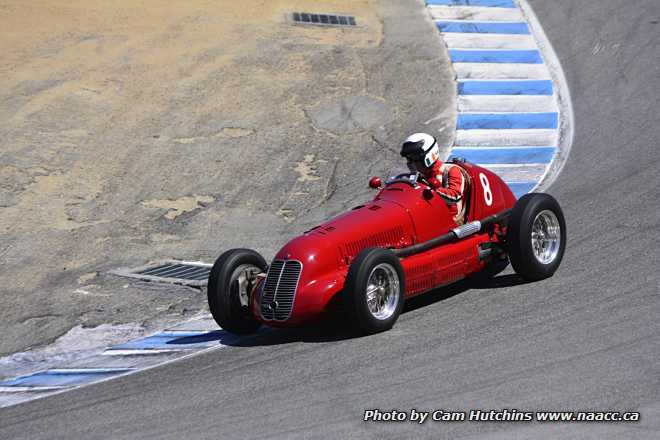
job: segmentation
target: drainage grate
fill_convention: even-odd
[[[324,14],[320,14],[301,12],[294,12],[292,15],[292,20],[296,23],[329,26],[356,26],[356,21],[354,16],[347,16]]]
[[[122,268],[111,271],[110,273],[125,277],[134,278],[146,281],[169,283],[198,287],[206,286],[212,265],[207,263],[197,262],[191,262],[172,260],[163,260],[143,266],[130,269]]]

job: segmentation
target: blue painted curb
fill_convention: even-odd
[[[530,182],[506,182],[515,196],[519,198],[528,193],[538,184],[534,181]]]
[[[451,33],[482,33],[505,34],[530,34],[530,32],[527,24],[523,22],[491,22],[461,21],[436,20],[436,25],[440,31]]]
[[[557,150],[557,147],[500,147],[468,148],[454,147],[449,158],[458,157],[462,157],[470,162],[478,164],[547,164],[551,162]]]
[[[471,63],[512,63],[539,64],[543,63],[541,55],[538,50],[474,50],[452,49],[448,51],[452,62]]]
[[[558,125],[558,114],[555,112],[548,112],[544,113],[459,113],[457,119],[457,129],[555,129]]]
[[[164,332],[111,347],[110,350],[143,350],[166,349],[193,349],[204,348],[220,344],[222,340],[233,337],[230,333],[220,330],[214,331],[182,332]]]
[[[553,85],[551,80],[458,80],[458,95],[544,95],[548,96],[553,94]]]
[[[99,380],[133,371],[133,368],[91,368],[87,369],[53,369],[35,373],[13,379],[0,382],[0,386],[5,387],[63,387],[74,386]]]

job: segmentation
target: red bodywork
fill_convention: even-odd
[[[389,184],[382,188],[373,200],[310,230],[290,241],[276,255],[274,260],[296,260],[303,264],[295,292],[292,309],[286,320],[269,320],[264,317],[262,299],[264,278],[256,285],[251,296],[251,311],[257,319],[271,326],[283,326],[296,325],[314,319],[326,311],[337,294],[342,290],[352,259],[366,247],[401,248],[424,242],[448,232],[456,226],[451,217],[447,204],[436,194],[429,198],[423,191],[430,188],[420,181],[417,186],[399,182]],[[399,260],[405,272],[405,298],[410,297],[459,280],[484,268],[485,262],[479,258],[479,246],[485,243],[500,241],[498,226]],[[459,163],[470,177],[467,191],[467,204],[466,222],[482,219],[512,207],[516,200],[509,188],[498,176],[488,170],[469,163]]]

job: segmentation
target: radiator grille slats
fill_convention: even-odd
[[[289,318],[292,310],[298,283],[302,269],[302,265],[299,261],[293,260],[274,260],[272,263],[267,275],[262,294],[260,308],[263,318],[267,320],[274,320],[283,321]]]

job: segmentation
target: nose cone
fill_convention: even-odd
[[[296,260],[302,263],[303,267],[303,276],[312,271],[327,270],[336,269],[339,262],[339,257],[336,245],[334,245],[323,232],[312,231],[295,238],[288,243],[276,254],[275,259],[284,260]]]
[[[328,238],[324,232],[312,230],[290,241],[277,253],[261,290],[257,293],[254,311],[267,325],[278,326],[296,325],[310,320],[322,313],[328,300],[333,294],[337,285],[337,270],[339,266],[340,258],[336,243]]]

